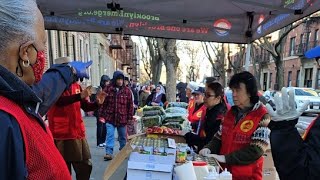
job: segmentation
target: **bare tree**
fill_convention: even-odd
[[[187,80],[190,81],[195,81],[199,78],[199,74],[200,68],[199,64],[194,64],[196,63],[192,60],[190,65],[188,66],[187,71]]]
[[[158,83],[160,79],[162,68],[162,64],[163,62],[159,54],[159,49],[156,41],[155,38],[147,38],[145,37],[141,38],[140,36],[139,40],[141,45],[146,44],[146,46],[145,48],[141,48],[141,54],[142,58],[141,58],[143,63],[144,69],[149,78],[154,84],[158,84]]]
[[[163,61],[160,55],[159,45],[158,44],[156,39],[154,38],[146,38],[146,40],[150,55],[151,59],[150,57],[151,67],[151,71],[153,75],[152,77],[152,81],[154,84],[158,84],[161,76],[162,69],[162,65]]]
[[[144,71],[148,77],[150,81],[152,78],[152,72],[151,67],[150,56],[148,52],[149,51],[148,47],[146,48],[140,48],[141,54],[141,60],[143,64]],[[140,36],[139,40],[141,45],[143,44]]]
[[[163,39],[157,38],[157,42],[161,58],[163,61],[166,67],[166,78],[167,76],[166,85],[167,89],[166,87],[167,93],[166,91],[167,100],[173,103],[176,99],[176,73],[180,60],[177,54],[176,40],[172,39]]]
[[[261,47],[270,53],[273,59],[276,66],[276,82],[281,89],[284,85],[284,74],[283,59],[283,55],[284,43],[286,42],[287,36],[290,32],[292,30],[299,26],[302,23],[306,22],[306,18],[302,20],[289,25],[283,28],[279,31],[279,37],[277,41],[271,43],[271,39],[265,36],[258,40],[259,42],[259,46]]]
[[[199,78],[199,74],[200,68],[198,59],[199,55],[199,47],[197,46],[192,45],[185,43],[183,49],[185,53],[186,54],[188,55],[191,61],[190,65],[187,65],[187,79],[190,81],[195,81]]]
[[[227,47],[228,49],[228,53],[227,57],[228,61],[230,67],[232,67],[232,70],[234,74],[238,73],[244,70],[243,68],[245,57],[245,49],[243,45],[239,44],[238,47],[239,51],[234,55],[234,59],[232,61],[231,56],[230,45],[229,43]]]
[[[206,56],[210,63],[215,74],[220,77],[220,84],[221,82],[224,87],[226,85],[225,78],[226,66],[225,68],[226,60],[225,48],[224,43],[215,44],[211,43],[205,42],[203,44],[202,42],[202,47]],[[213,56],[212,54],[213,52]]]

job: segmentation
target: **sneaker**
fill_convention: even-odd
[[[99,148],[103,148],[104,146],[102,143],[98,145]]]
[[[106,147],[106,143],[102,143],[104,147],[105,145]]]
[[[104,156],[104,160],[107,161],[112,160],[113,156],[112,158],[112,155],[107,154]]]

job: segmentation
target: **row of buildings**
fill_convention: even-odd
[[[307,87],[316,89],[320,89],[320,67],[314,59],[308,59],[304,57],[305,52],[319,45],[320,45],[319,33],[320,25],[320,16],[316,15],[309,18],[291,31],[287,36],[283,42],[283,48],[282,52],[284,72],[284,86]],[[274,89],[274,86],[277,82],[276,71],[276,67],[272,57],[269,52],[262,48],[258,48],[257,53],[253,56],[260,61],[259,65],[251,63],[249,67],[249,71],[253,73],[254,71],[253,65],[254,66],[261,68],[260,83],[262,90]],[[275,32],[266,37],[269,38],[272,43],[274,43],[278,41],[280,31]],[[236,53],[233,54],[232,58],[234,61],[239,60],[239,49],[238,45],[233,47]],[[228,80],[232,74],[232,70],[227,71],[227,77],[226,81],[228,82]],[[240,58],[244,64],[245,54]],[[225,65],[229,68],[231,66]]]
[[[139,81],[140,67],[139,68],[140,55],[138,46],[132,40],[130,36],[115,34],[89,33],[51,30],[47,30],[47,46],[46,50],[47,62],[47,68],[54,64],[54,58],[69,56],[74,60],[85,62],[92,60],[93,64],[89,69],[90,79],[83,82],[86,85],[91,85],[95,86],[99,85],[101,76],[105,74],[112,78],[113,72],[116,70],[122,70],[124,74],[134,81]]]

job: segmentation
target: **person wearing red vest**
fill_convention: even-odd
[[[47,115],[49,123],[49,127],[53,135],[54,140],[57,147],[66,162],[68,168],[71,175],[71,165],[75,171],[77,180],[89,180],[92,168],[91,157],[89,146],[86,139],[85,132],[85,127],[81,113],[82,108],[85,112],[97,110],[103,102],[105,97],[105,93],[101,91],[97,93],[95,102],[89,102],[89,98],[92,93],[91,91],[92,87],[90,86],[82,90],[78,82],[75,82],[64,92],[55,104],[49,111]],[[54,60],[56,64],[68,63],[72,60],[68,57],[62,57]]]
[[[205,115],[206,108],[204,104],[203,97],[204,99],[204,88],[200,87],[197,87],[192,93],[193,99],[189,102],[188,109],[188,119],[194,132],[196,133],[199,121],[200,121],[201,117]]]
[[[271,121],[268,126],[271,130],[270,138],[271,148],[274,164],[281,180],[316,180],[320,179],[320,116],[318,115],[311,123],[302,137],[295,126],[297,123],[300,116],[308,107],[310,101],[305,101],[303,104],[297,107],[294,98],[294,90],[290,90],[288,95],[286,88],[282,88],[281,95],[277,94],[275,95],[274,100],[276,107],[274,111],[273,105],[267,104],[267,108],[272,120]]]
[[[207,88],[205,94],[200,88],[194,92],[196,101],[198,99],[199,94],[204,95],[204,100],[203,109],[198,125],[196,128],[196,132],[189,132],[184,135],[188,146],[192,147],[196,146],[196,152],[202,149],[204,145],[205,145],[213,138],[214,134],[218,131],[224,115],[227,109],[225,103],[223,99],[224,94],[222,85],[216,82],[214,82],[209,84]]]
[[[82,78],[81,73],[77,74],[83,69],[71,68],[70,64],[60,65],[53,65],[43,74],[45,67],[46,61],[44,52],[46,43],[46,36],[43,18],[34,0],[12,0],[8,1],[1,1],[0,6],[0,50],[1,54],[0,59],[0,180],[37,180],[41,179],[62,180],[71,180],[71,177],[63,158],[55,146],[51,132],[42,119],[52,105],[59,98],[63,91],[69,87],[75,79],[76,74],[78,78]]]
[[[269,144],[269,135],[270,131],[267,126],[270,120],[270,117],[267,113],[267,111],[263,104],[259,102],[259,98],[257,95],[257,85],[254,76],[250,73],[245,71],[234,75],[230,81],[229,86],[232,90],[235,105],[227,113],[224,118],[221,128],[214,136],[214,138],[198,153],[207,156],[211,156],[215,158],[226,168],[231,172],[234,180],[262,180],[262,175],[263,155]]]

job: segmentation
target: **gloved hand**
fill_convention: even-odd
[[[271,117],[271,120],[276,121],[293,120],[299,118],[301,115],[307,108],[309,104],[309,101],[305,101],[302,105],[302,106],[296,108],[296,104],[294,98],[294,91],[292,90],[289,91],[289,96],[286,88],[282,88],[281,92],[281,96],[277,93],[274,98],[274,101],[276,108],[274,111],[270,104],[267,104],[266,107]]]
[[[76,75],[78,79],[82,79],[84,78],[89,79],[89,74],[87,73],[87,69],[90,65],[91,66],[93,61],[89,61],[85,63],[78,61],[73,61],[69,63],[76,71]]]
[[[211,153],[211,150],[207,148],[203,148],[203,149],[199,151],[199,154],[203,156],[206,156]]]
[[[218,161],[222,163],[226,163],[226,160],[224,155],[210,154],[206,155],[208,157],[212,157],[216,159]]]

